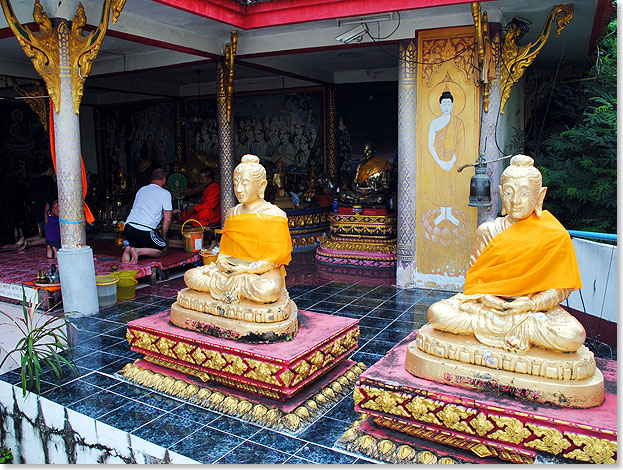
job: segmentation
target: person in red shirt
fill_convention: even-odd
[[[214,182],[213,170],[209,168],[204,168],[200,173],[199,186],[181,191],[175,194],[176,198],[178,194],[187,195],[197,194],[202,191],[202,195],[199,203],[190,206],[182,213],[180,223],[190,219],[198,220],[203,226],[208,226],[220,222],[220,187],[218,183]]]

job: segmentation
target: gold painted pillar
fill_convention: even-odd
[[[479,145],[479,94],[473,64],[472,49],[475,42],[474,27],[447,28],[421,31],[418,35],[418,68],[416,143],[417,147],[416,164],[415,251],[414,286],[459,291],[463,289],[473,237],[476,229],[477,209],[468,206],[470,175],[466,170],[457,174],[457,167],[477,160]]]
[[[324,170],[328,175],[331,178],[337,181],[339,164],[338,159],[338,143],[339,139],[338,134],[338,121],[336,87],[334,86],[329,86],[327,92],[328,110],[327,141],[327,159]]]
[[[216,66],[217,104],[217,115],[219,138],[219,150],[221,213],[221,224],[223,224],[227,211],[236,205],[236,200],[233,189],[233,172],[235,165],[234,153],[233,124],[233,120],[228,120],[227,101],[227,94],[226,92],[227,82],[224,63],[221,61],[217,61]]]
[[[416,150],[417,82],[417,39],[402,41],[399,45],[398,80],[398,154],[397,158],[398,170],[397,215],[397,263],[396,282],[399,287],[408,287],[413,284],[413,278],[416,223],[415,219],[416,191]]]

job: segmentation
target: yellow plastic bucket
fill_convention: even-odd
[[[137,273],[138,275],[138,270],[123,270],[112,273],[119,277],[119,281],[117,285],[117,300],[127,300],[135,298],[135,287],[138,282],[136,279]]]
[[[107,274],[109,275],[100,275],[96,276],[96,282],[98,297],[98,301],[99,307],[105,307],[116,304],[117,300],[117,285],[119,278],[115,275]]]
[[[184,251],[190,253],[195,252],[199,252],[203,247],[203,233],[204,229],[201,223],[194,219],[189,219],[184,222],[181,228],[181,233],[184,238]],[[192,221],[197,223],[201,227],[190,227],[184,233],[184,227],[187,223]]]
[[[138,274],[138,270],[124,270],[120,271],[116,271],[112,274],[117,276],[121,279],[122,278],[136,278],[137,274]]]
[[[120,300],[127,300],[135,298],[135,287],[138,282],[134,277],[120,277],[117,286],[117,298]]]

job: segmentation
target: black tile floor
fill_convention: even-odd
[[[242,463],[263,464],[288,463],[348,464],[373,462],[362,457],[354,456],[334,447],[335,442],[358,417],[354,410],[352,395],[344,398],[308,428],[295,437],[211,411],[126,382],[114,375],[122,366],[142,356],[131,351],[125,338],[127,322],[165,310],[175,299],[178,290],[184,287],[183,278],[179,277],[138,289],[136,298],[104,309],[94,316],[71,319],[78,330],[77,344],[73,349],[73,359],[81,375],[66,377],[59,386],[51,381],[44,381],[41,386],[41,395],[55,402],[202,463],[238,464]],[[337,273],[315,263],[313,253],[294,254],[288,270],[288,292],[300,309],[358,318],[361,332],[358,347],[350,359],[371,366],[385,355],[388,350],[414,330],[426,323],[426,312],[428,305],[453,293],[420,289],[403,289],[394,286],[395,278],[364,271],[345,271]],[[0,376],[0,380],[15,384],[21,379],[15,370]],[[598,355],[616,359],[616,349],[610,348]]]

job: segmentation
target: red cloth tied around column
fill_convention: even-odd
[[[86,222],[90,224],[90,223],[94,222],[95,218],[84,200],[86,196],[87,192],[87,185],[85,169],[83,161],[82,156],[80,156],[81,160],[81,171],[83,194],[83,203]],[[53,103],[51,99],[50,100],[49,130],[51,155],[52,157],[55,172],[56,174],[56,158],[55,147],[54,124],[54,115]]]

